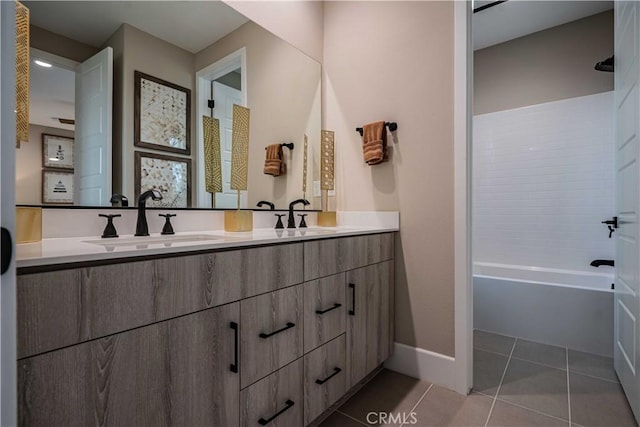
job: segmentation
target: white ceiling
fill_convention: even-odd
[[[510,0],[473,14],[473,45],[475,50],[484,48],[533,33],[605,11],[613,8],[613,1],[546,1],[524,0]],[[481,6],[493,1],[474,1],[474,8]]]
[[[212,44],[249,20],[221,1],[25,1],[24,3],[30,10],[31,24],[95,47],[100,47],[119,27],[122,23],[126,23],[186,50],[195,53]]]

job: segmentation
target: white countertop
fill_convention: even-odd
[[[173,236],[162,236],[157,232],[148,237],[137,237],[126,235],[111,239],[102,239],[97,236],[57,238],[44,239],[40,242],[16,245],[16,260],[18,268],[54,265],[68,263],[87,262],[134,257],[180,253],[281,243],[336,237],[398,231],[398,226],[374,226],[362,227],[340,226],[335,228],[313,227],[308,229],[276,230],[271,228],[255,229],[250,232],[233,232],[217,231],[189,232],[177,233]]]

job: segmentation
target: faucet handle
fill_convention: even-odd
[[[170,223],[170,218],[177,216],[177,214],[159,214],[160,217],[164,217],[165,219],[165,223],[163,229],[161,233],[163,235],[171,235],[175,234],[171,222]]]
[[[298,214],[299,217],[301,217],[301,222],[300,220],[299,228],[307,228],[307,223],[306,225],[305,217],[309,214]]]
[[[98,214],[99,217],[107,218],[107,223],[105,228],[101,237],[104,238],[115,238],[119,237],[116,229],[113,223],[113,218],[121,217],[121,214]]]
[[[284,226],[281,218],[287,214],[274,214],[274,216],[278,217],[277,224],[276,222],[275,229],[284,229]]]

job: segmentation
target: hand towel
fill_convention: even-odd
[[[388,160],[385,121],[377,121],[363,126],[363,145],[364,161],[369,165],[379,164]]]
[[[284,160],[283,147],[279,144],[272,144],[266,147],[266,156],[264,168],[264,174],[271,175],[275,177],[286,174],[286,164]]]

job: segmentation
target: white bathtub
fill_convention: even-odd
[[[474,328],[520,338],[611,357],[613,349],[613,293],[611,286],[613,279],[613,269],[609,267],[599,267],[602,271],[577,271],[477,262],[474,266]]]

